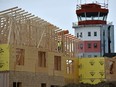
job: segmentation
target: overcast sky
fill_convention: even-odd
[[[68,29],[72,35],[73,33],[74,35],[74,29],[72,29],[72,22],[74,22],[78,21],[75,13],[77,2],[81,2],[79,1],[86,2],[84,1],[89,2],[97,1],[101,3],[105,1],[108,1],[108,0],[0,0],[0,11],[10,8],[18,6],[18,7],[23,9],[28,12],[33,14],[49,22],[62,29]],[[109,11],[108,20],[109,22],[113,22],[113,23],[116,27],[116,0],[109,0],[109,3],[108,8],[109,6]],[[115,36],[116,38],[116,35]]]

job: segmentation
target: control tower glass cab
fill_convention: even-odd
[[[77,6],[76,12],[78,20],[78,25],[82,25],[97,24],[106,24],[106,21],[108,13],[107,5],[102,6],[96,3],[91,3],[87,4],[77,5]]]
[[[105,55],[107,53],[114,53],[114,25],[111,24],[113,23],[108,23],[107,21],[108,11],[109,13],[108,4],[102,3],[104,4],[101,4],[97,2],[95,3],[89,3],[81,4],[77,5],[76,9],[76,13],[78,21],[79,22],[73,22],[73,26],[72,26],[75,30],[75,36],[80,39],[79,44],[78,42],[78,47],[76,48],[78,51],[77,56],[78,58],[89,57],[89,58],[92,57],[101,57]]]

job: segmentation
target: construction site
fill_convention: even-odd
[[[76,13],[78,18],[78,24],[73,23],[73,27],[75,30],[75,35],[71,35],[68,30],[64,30],[30,13],[26,11],[21,8],[16,7],[10,8],[6,10],[0,11],[0,87],[116,87],[115,80],[116,82],[116,57],[114,51],[114,34],[110,34],[114,31],[114,26],[107,23],[106,17],[108,13],[108,9],[106,7],[102,8],[102,6],[97,3],[91,3],[87,4],[82,4],[76,9]],[[81,17],[88,18],[90,20],[81,20]],[[94,37],[89,38],[92,32],[94,33]],[[85,35],[88,31],[88,36]],[[103,20],[99,19],[103,17]]]

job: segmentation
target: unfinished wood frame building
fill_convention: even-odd
[[[77,53],[78,53],[76,49],[78,45],[78,41],[79,41],[76,37],[68,33],[68,32],[69,31],[60,29],[52,24],[40,18],[17,7],[15,7],[0,12],[0,78],[0,87],[59,87],[64,85],[68,83],[77,83],[78,81],[78,70],[77,61],[75,58]]]

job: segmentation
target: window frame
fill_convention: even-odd
[[[42,51],[38,51],[38,66],[41,67],[46,67],[46,52]]]
[[[22,82],[13,82],[13,87],[22,87]]]
[[[41,87],[46,87],[46,83],[41,83]]]
[[[91,43],[88,43],[88,48],[91,48]]]
[[[82,39],[83,35],[82,32],[80,32],[80,36]]]
[[[61,71],[61,56],[54,56],[54,70]]]
[[[25,60],[24,62],[25,58],[25,49],[20,48],[16,48],[16,65],[24,65],[24,64]]]
[[[94,35],[95,36],[97,36],[97,32],[95,30]]]
[[[94,48],[97,48],[98,47],[97,43],[92,44],[94,45]]]
[[[88,36],[91,36],[91,32],[88,32]]]

